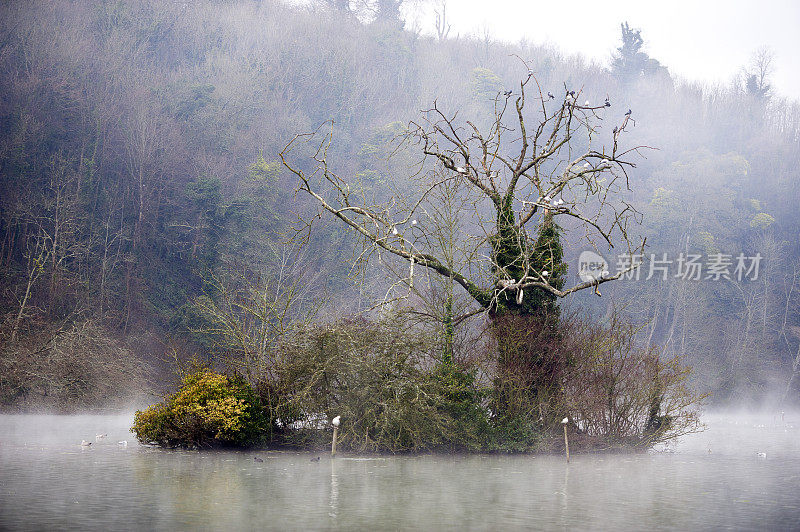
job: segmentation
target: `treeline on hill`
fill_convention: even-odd
[[[649,252],[677,261],[678,253],[764,256],[758,279],[696,280],[649,274],[649,263],[642,265],[640,282],[611,282],[601,298],[581,295],[574,303],[591,309],[605,325],[577,324],[570,334],[617,361],[614,350],[587,339],[594,327],[624,331],[646,350],[658,345],[660,361],[680,356],[696,368],[695,387],[722,403],[767,396],[797,402],[800,339],[798,218],[796,208],[800,193],[800,105],[770,95],[768,56],[761,56],[742,83],[712,89],[679,82],[643,51],[641,35],[623,25],[623,43],[608,68],[524,43],[510,45],[485,38],[430,38],[403,30],[394,10],[401,2],[384,2],[375,22],[323,3],[306,9],[271,1],[123,2],[7,2],[0,6],[0,304],[1,316],[0,401],[4,407],[32,405],[67,408],[103,405],[115,394],[128,396],[163,379],[163,353],[173,350],[223,359],[213,311],[225,306],[221,286],[235,278],[238,286],[263,287],[287,268],[285,244],[299,215],[317,211],[307,199],[293,194],[297,180],[281,165],[277,154],[296,135],[333,119],[335,139],[330,155],[338,171],[359,180],[403,187],[409,177],[387,162],[394,136],[432,102],[470,117],[486,108],[501,91],[518,86],[523,57],[543,88],[562,98],[565,87],[582,89],[582,97],[598,103],[608,96],[617,116],[633,109],[632,143],[656,147],[638,162],[627,197],[643,214]],[[364,347],[352,343],[360,328],[329,318],[342,326],[318,325],[298,331],[294,340],[278,346],[286,359],[269,385],[247,376],[246,365],[228,364],[253,385],[276,434],[293,423],[290,411],[313,413],[314,405],[297,406],[298,397],[345,401],[333,380],[319,393],[315,376],[332,360],[367,382],[374,367],[360,368]],[[294,321],[307,324],[337,308],[336,317],[371,306],[382,283],[368,280],[354,286],[348,276],[357,240],[344,228],[332,223],[313,230],[299,261],[307,272],[323,272],[305,298],[327,301],[299,311]],[[446,419],[436,429],[475,442],[488,410],[471,411],[491,375],[469,377],[475,352],[456,349],[459,377],[436,374],[441,357],[424,358],[426,350],[376,349],[396,371],[399,398],[406,373],[424,371],[425,390],[473,413],[469,435]],[[296,358],[297,345],[345,345],[319,360]],[[412,428],[387,428],[407,449],[419,445]],[[573,266],[581,250],[564,243],[564,262]],[[651,416],[644,414],[635,425],[640,435]],[[638,325],[629,329],[616,323],[616,315]],[[364,435],[351,426],[353,442]],[[368,327],[395,327],[379,320]],[[253,354],[242,348],[236,361]]]

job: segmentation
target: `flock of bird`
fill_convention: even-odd
[[[108,433],[103,433],[101,434],[96,434],[95,438],[95,442],[100,442],[108,437]],[[82,440],[79,446],[86,448],[90,447],[94,443],[86,440]],[[124,448],[128,446],[128,440],[123,440],[118,442],[117,441],[117,445]]]
[[[95,437],[95,442],[100,442],[108,437],[108,433],[98,433]],[[341,417],[336,416],[331,423],[333,426],[339,428]],[[93,442],[82,440],[80,444],[81,448],[87,448],[91,446]],[[767,453],[758,451],[755,456],[760,459],[767,459]],[[125,448],[129,445],[127,439],[117,442],[118,446]],[[675,453],[675,449],[667,447],[662,452],[670,454]],[[262,463],[265,461],[256,455],[253,459],[255,463]],[[513,280],[500,281],[508,286],[516,282]],[[546,278],[550,273],[546,271],[541,271],[541,277]],[[319,462],[321,457],[319,456],[310,459],[310,462]],[[781,412],[781,419],[784,425],[786,425],[784,418],[784,412]],[[563,418],[562,424],[568,423],[568,418]],[[765,425],[755,425],[756,428],[765,428]],[[708,447],[707,453],[711,454],[712,450]]]
[[[571,90],[566,91],[565,100],[570,101],[574,101],[576,97],[576,91]],[[606,97],[602,106],[599,107],[611,107],[611,103],[609,97]],[[514,94],[513,90],[507,90],[503,93],[506,98],[510,97]],[[551,93],[553,92],[547,91],[547,100],[554,100],[556,97]],[[591,102],[587,99],[584,103],[584,107],[588,108],[591,107]],[[630,108],[625,114],[626,117],[631,117],[632,111]]]

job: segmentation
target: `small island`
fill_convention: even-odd
[[[580,104],[581,93],[566,87],[560,100],[545,95],[531,68],[522,61],[528,73],[513,90],[492,94],[493,117],[481,128],[434,105],[406,127],[397,126],[391,141],[407,147],[396,170],[415,168],[403,190],[337,174],[328,154],[333,142],[332,123],[293,138],[279,154],[281,163],[296,180],[296,197],[309,199],[317,210],[300,217],[284,268],[252,284],[248,278],[223,267],[207,282],[206,294],[196,301],[197,332],[210,342],[228,376],[203,367],[186,370],[179,391],[137,415],[133,429],[140,441],[170,446],[270,445],[317,448],[328,440],[329,421],[341,415],[340,449],[352,452],[495,451],[553,452],[573,434],[573,451],[645,449],[701,429],[697,409],[703,397],[685,387],[689,371],[676,357],[662,361],[659,347],[636,344],[636,328],[614,313],[604,322],[594,322],[576,313],[564,315],[558,301],[581,292],[595,293],[639,268],[645,240],[634,235],[637,212],[624,198],[635,164],[629,159],[646,147],[623,148],[623,139],[634,121],[631,110],[623,114],[606,147],[593,148],[591,142],[611,101]],[[368,312],[328,321],[318,319],[319,303],[301,295],[314,283],[308,278],[305,250],[318,225],[328,218],[346,228],[359,242],[350,268],[379,281],[387,290]],[[561,219],[585,236],[570,246],[616,245],[627,250],[631,262],[613,274],[601,256],[589,263],[581,256],[579,280],[568,287]],[[252,172],[267,171],[270,165],[260,158]],[[528,101],[536,102],[533,114],[525,108]]]

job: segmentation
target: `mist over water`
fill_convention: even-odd
[[[792,529],[800,519],[800,503],[796,490],[800,482],[800,417],[797,413],[751,415],[714,414],[705,416],[707,431],[687,437],[673,447],[642,454],[573,455],[568,465],[562,456],[501,455],[341,456],[332,461],[327,455],[290,452],[169,451],[137,444],[128,432],[133,416],[1,416],[0,424],[0,528],[15,530],[46,529],[299,529],[534,529],[538,528],[603,529]],[[94,443],[87,448],[79,446],[82,439]],[[94,441],[98,433],[109,433],[105,439]],[[128,447],[117,444],[127,439]]]
[[[784,97],[785,51],[797,49],[797,32],[784,30],[796,7],[759,5],[775,39],[755,43],[759,22],[742,20],[749,33],[737,46],[724,45],[723,32],[738,34],[740,5],[708,21],[710,8],[569,6],[513,2],[515,15],[503,15],[501,4],[446,0],[198,0],[193,2],[49,0],[45,2],[0,2],[0,411],[30,413],[0,416],[0,530],[306,530],[727,529],[800,530],[800,412],[775,410],[800,406],[800,101]],[[572,459],[546,454],[339,455],[285,451],[187,451],[138,444],[130,430],[134,415],[98,415],[146,408],[155,405],[138,433],[163,442],[286,445],[308,441],[306,430],[342,419],[339,444],[345,450],[524,449],[535,453],[561,445],[561,430],[570,431]],[[704,38],[732,77],[719,85],[689,80],[671,52],[690,45],[701,64]],[[694,430],[700,405],[723,409],[703,415],[707,430],[640,454],[580,454],[578,450],[664,440]],[[458,17],[484,9],[499,21],[509,17],[525,26],[525,41],[492,22],[474,35]],[[562,34],[570,45],[548,46],[536,23]],[[647,11],[668,31],[667,52],[661,31],[635,15]]]

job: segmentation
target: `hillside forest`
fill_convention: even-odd
[[[647,52],[646,35],[622,23],[618,50],[603,65],[526,42],[506,43],[493,36],[451,36],[440,20],[437,36],[404,27],[400,0],[348,4],[331,0],[299,6],[272,0],[199,0],[187,2],[55,0],[35,3],[2,2],[0,10],[0,403],[5,410],[41,407],[59,411],[149,403],[175,381],[173,367],[200,364],[229,369],[249,382],[261,382],[260,399],[285,392],[268,383],[291,381],[309,402],[336,396],[312,377],[319,368],[379,395],[366,370],[389,371],[400,364],[360,369],[357,353],[403,347],[399,356],[408,371],[453,361],[465,370],[446,379],[491,383],[518,364],[541,364],[511,353],[505,339],[527,326],[514,320],[542,309],[569,326],[556,332],[550,318],[542,318],[539,352],[555,353],[552,343],[600,346],[600,329],[614,331],[613,344],[620,353],[637,345],[672,367],[672,377],[713,406],[798,404],[800,394],[800,102],[780,98],[770,86],[773,63],[768,49],[741,58],[741,76],[725,85],[706,86],[677,78]],[[544,105],[592,109],[593,133],[575,140],[574,150],[608,150],[619,141],[631,149],[623,178],[612,192],[627,206],[624,239],[587,240],[579,217],[551,220],[547,204],[530,237],[550,249],[552,286],[559,291],[580,283],[580,255],[587,250],[603,256],[614,274],[627,252],[642,256],[642,265],[613,281],[556,298],[536,285],[502,303],[484,304],[453,272],[485,280],[498,272],[478,259],[503,231],[466,249],[459,235],[475,234],[482,221],[502,214],[482,210],[473,193],[454,181],[427,198],[426,211],[406,220],[408,233],[430,227],[429,220],[450,220],[424,236],[449,266],[444,277],[412,258],[411,267],[401,255],[367,253],[375,243],[335,217],[309,192],[319,190],[320,198],[345,201],[352,185],[373,208],[371,221],[420,189],[420,176],[461,171],[430,135],[429,109],[441,110],[441,118],[483,131],[492,131],[500,104],[513,126],[522,86],[530,113]],[[538,376],[520,386],[536,390],[539,409],[564,368],[577,367],[572,355],[561,353],[557,369],[537,367]],[[338,341],[337,364],[296,355]],[[516,390],[496,384],[490,404],[520,405]],[[279,345],[292,368],[278,367],[271,346]],[[286,421],[291,404],[279,402],[275,411]],[[326,175],[317,189],[301,177]],[[607,186],[599,179],[586,185],[593,194]],[[519,147],[509,133],[499,148]],[[705,270],[687,270],[690,256]],[[275,432],[287,424],[269,419]],[[684,366],[694,370],[682,381]]]

